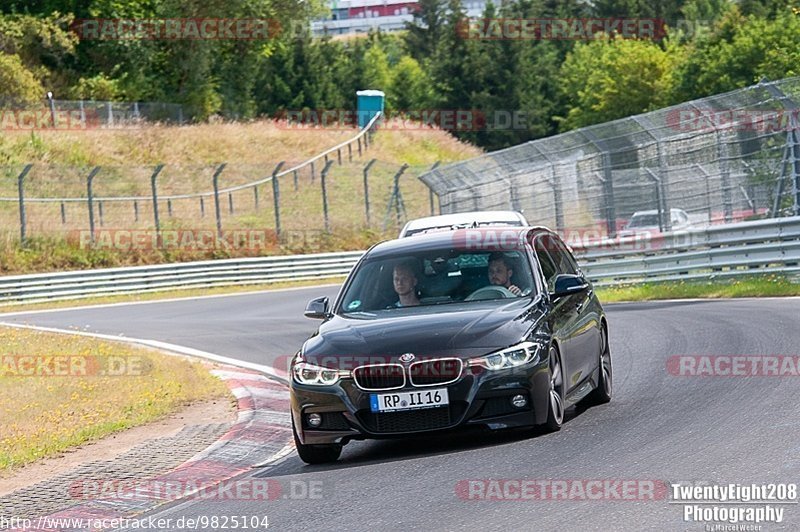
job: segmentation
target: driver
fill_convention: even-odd
[[[415,272],[414,262],[406,261],[395,266],[393,270],[393,287],[398,296],[398,300],[393,306],[400,307],[416,306],[421,304],[416,291],[418,282]]]
[[[511,283],[511,278],[513,273],[508,260],[502,252],[492,252],[489,257],[488,273],[489,281],[491,285],[506,287],[509,291],[518,296],[522,294],[522,290],[517,286]]]

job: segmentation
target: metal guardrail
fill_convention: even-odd
[[[134,267],[0,277],[0,305],[26,302],[55,301],[97,296],[139,293],[167,290],[214,287],[231,285],[264,284],[284,281],[311,280],[346,276],[363,252],[351,252],[248,258]]]
[[[800,272],[800,216],[731,224],[676,232],[644,238],[642,234],[610,240],[602,240],[583,246],[573,248],[584,272],[595,285],[600,287],[641,282],[728,278],[759,273],[778,273],[791,274]]]
[[[800,274],[800,216],[727,225],[666,234],[644,239],[639,235],[611,240],[599,240],[574,249],[585,274],[599,287],[631,283],[724,278],[767,273]],[[308,280],[342,277],[348,274],[363,252],[347,252],[249,258],[95,270],[0,277],[0,306],[17,303],[75,299],[96,296],[233,285],[262,284],[285,281]]]

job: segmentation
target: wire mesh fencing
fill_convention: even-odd
[[[800,215],[800,125],[798,114],[800,78],[791,78],[775,82],[763,82],[754,86],[607,123],[591,126],[497,151],[470,160],[443,166],[420,177],[439,197],[442,212],[507,209],[523,211],[529,221],[563,231],[591,228],[610,238],[636,226],[649,225],[661,231],[734,222],[770,216]]]

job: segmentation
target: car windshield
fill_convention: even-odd
[[[641,227],[655,227],[659,226],[659,219],[657,214],[648,214],[644,215],[637,215],[633,216],[628,227],[632,228]]]
[[[526,297],[536,291],[529,263],[525,254],[520,251],[489,252],[442,249],[423,253],[386,256],[366,261],[360,265],[341,300],[340,312],[344,314],[379,311],[391,311],[401,308]]]

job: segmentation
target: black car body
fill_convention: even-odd
[[[475,425],[496,429],[540,425],[558,431],[563,421],[564,409],[578,402],[604,403],[610,400],[612,374],[605,313],[567,246],[547,228],[486,228],[444,232],[385,242],[372,247],[354,268],[332,306],[325,297],[310,301],[305,316],[325,320],[292,361],[291,401],[295,440],[301,458],[310,464],[337,460],[342,445],[353,439],[394,438]],[[401,307],[386,279],[390,265],[411,260],[421,265],[415,276],[419,305]],[[516,289],[490,285],[486,265],[498,260],[501,253],[511,280],[522,285]],[[446,279],[447,294],[426,297],[426,292],[440,294],[431,286]]]

